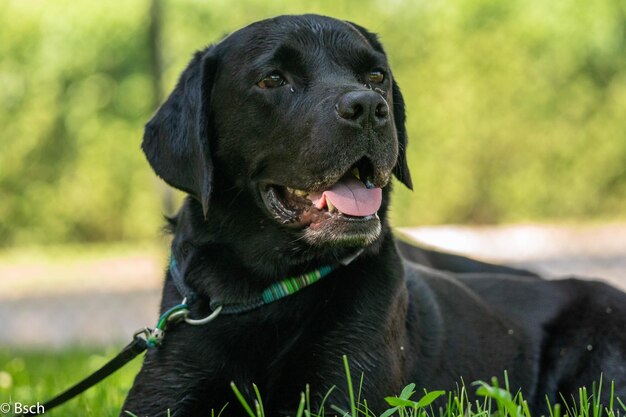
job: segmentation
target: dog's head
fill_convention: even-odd
[[[175,89],[147,125],[142,147],[155,172],[169,184],[190,194],[201,203],[205,216],[222,224],[237,222],[244,224],[254,233],[259,226],[269,233],[309,246],[360,247],[373,243],[380,235],[386,209],[390,178],[393,174],[408,187],[412,186],[406,159],[405,106],[381,45],[375,35],[354,24],[326,17],[306,15],[302,16],[283,16],[258,22],[231,34],[217,44],[197,53],[183,73]]]

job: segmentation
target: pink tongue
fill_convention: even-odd
[[[344,178],[329,189],[320,193],[310,194],[310,198],[315,206],[320,209],[326,206],[326,200],[328,200],[342,213],[353,216],[363,217],[376,213],[380,207],[382,199],[382,190],[378,188],[367,189],[361,181],[353,177]]]

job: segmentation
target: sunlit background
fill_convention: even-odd
[[[390,1],[329,2],[235,1],[163,1],[160,13],[151,13],[151,1],[91,1],[4,1],[0,7],[0,138],[0,243],[3,247],[73,242],[114,242],[153,238],[162,222],[162,190],[139,150],[142,128],[165,93],[169,92],[194,51],[253,21],[278,14],[313,12],[354,21],[380,34],[389,55],[394,73],[404,92],[408,110],[409,158],[416,188],[412,194],[398,188],[393,209],[395,225],[458,223],[477,224],[528,221],[600,220],[624,218],[626,211],[626,6],[620,0],[544,0]]]
[[[523,262],[502,247],[548,260],[551,248],[565,245],[567,256],[559,261],[570,267],[586,255],[568,243],[606,243],[590,249],[600,272],[616,276],[626,271],[626,46],[626,4],[621,0],[461,0],[371,1],[181,0],[67,1],[6,0],[0,3],[0,344],[0,394],[24,392],[35,382],[23,375],[22,348],[83,345],[116,346],[136,329],[154,320],[169,238],[161,233],[163,214],[172,214],[182,197],[155,178],[140,149],[143,125],[171,89],[194,51],[253,21],[280,14],[319,13],[356,22],[381,35],[408,109],[409,159],[414,185],[413,193],[396,184],[391,218],[395,226],[423,227],[414,232],[426,242],[488,258]]]

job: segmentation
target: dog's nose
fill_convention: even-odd
[[[387,103],[383,97],[376,91],[353,91],[343,94],[339,99],[335,107],[338,114],[344,121],[363,127],[371,126],[373,128],[379,128],[385,125],[389,120],[389,108]]]

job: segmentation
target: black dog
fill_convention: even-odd
[[[383,397],[399,393],[406,384],[414,381],[420,389],[453,389],[462,378],[467,382],[502,375],[507,369],[512,389],[521,388],[532,409],[542,409],[546,394],[555,401],[598,379],[603,371],[605,381],[615,380],[617,394],[626,399],[626,295],[603,283],[575,280],[545,281],[529,272],[480,263],[468,259],[420,249],[394,240],[386,216],[392,174],[409,189],[412,185],[406,158],[405,112],[402,96],[377,37],[358,25],[321,16],[281,16],[247,26],[195,55],[172,94],[146,126],[143,148],[153,169],[169,184],[190,194],[172,225],[172,264],[163,291],[162,311],[179,304],[185,295],[194,320],[219,310],[215,320],[202,326],[183,323],[170,326],[161,345],[149,351],[123,409],[145,416],[204,416],[230,402],[223,415],[244,415],[228,384],[233,380],[250,400],[253,382],[259,387],[267,415],[294,415],[302,390],[310,383],[312,401],[318,404],[331,386],[337,386],[326,403],[349,409],[342,355],[348,356],[353,376],[364,374],[363,396],[376,413],[386,408]],[[307,277],[267,296],[265,289],[278,281],[308,273]]]

